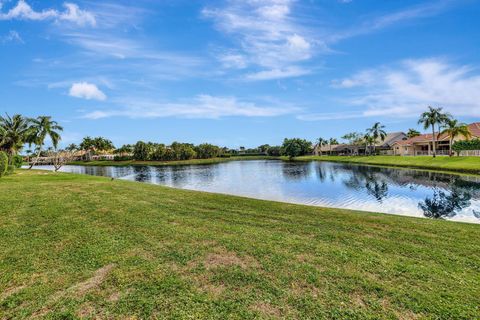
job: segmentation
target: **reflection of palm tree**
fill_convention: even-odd
[[[368,193],[377,199],[377,201],[382,202],[382,200],[388,196],[388,187],[387,183],[383,181],[379,182],[375,180],[375,181],[366,183],[365,187]]]
[[[424,201],[419,203],[419,207],[424,211],[424,216],[428,218],[441,219],[451,218],[464,208],[468,207],[471,203],[470,201],[472,197],[468,190],[459,188],[453,187],[449,194],[436,188],[432,197],[427,197]]]

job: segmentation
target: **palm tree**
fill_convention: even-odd
[[[326,144],[327,143],[329,142],[327,140],[322,138],[318,138],[317,141],[318,149],[316,150],[320,150],[320,156],[322,156],[322,149],[321,151],[322,146]]]
[[[461,136],[465,137],[465,139],[469,140],[472,136],[472,135],[469,128],[467,124],[463,123],[459,123],[458,120],[453,119],[449,119],[443,126],[443,131],[441,131],[441,134],[445,134],[449,136],[450,140],[449,147],[449,154],[452,155],[452,149],[453,141],[456,137]]]
[[[75,144],[73,143],[69,145],[64,149],[70,152],[73,152],[79,150],[79,147]]]
[[[408,134],[407,132],[407,137],[410,138],[411,138],[415,137],[420,136],[420,132],[414,129],[409,129]]]
[[[40,116],[35,119],[31,119],[31,133],[28,142],[37,146],[37,155],[35,159],[30,166],[30,169],[36,164],[40,155],[47,136],[51,139],[53,147],[56,150],[61,137],[58,131],[63,131],[63,127],[62,127],[55,121],[51,120],[51,116]]]
[[[29,123],[29,119],[17,114],[11,117],[7,114],[4,118],[0,116],[0,150],[6,151],[10,158],[14,155],[18,153],[23,147],[26,141],[30,131]]]
[[[332,145],[334,145],[338,144],[338,143],[337,139],[333,138],[330,138],[328,142],[329,146],[329,151],[331,156],[332,152]]]
[[[370,152],[371,147],[376,141],[376,140],[373,136],[368,133],[366,133],[363,138],[366,146],[365,153],[366,155],[368,150],[369,154]]]
[[[423,124],[425,130],[431,127],[432,129],[432,137],[433,157],[436,157],[436,132],[435,127],[436,125],[440,126],[445,123],[451,119],[451,115],[447,113],[443,113],[443,108],[434,108],[429,106],[427,111],[421,114],[420,118],[418,121],[419,124]]]
[[[372,137],[374,141],[373,146],[373,150],[375,153],[375,145],[378,141],[379,138],[382,142],[386,139],[387,134],[384,130],[385,126],[380,123],[381,122],[376,122],[371,128],[367,129],[367,133]]]

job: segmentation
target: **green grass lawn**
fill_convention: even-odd
[[[174,189],[152,185],[90,176],[21,170],[0,180],[0,319],[28,319],[120,318],[139,319],[241,319],[274,318],[324,319],[478,319],[480,315],[480,229],[478,225],[295,205]]]
[[[137,161],[133,160],[123,161],[108,161],[104,160],[98,161],[74,161],[68,164],[75,165],[100,166],[143,166],[147,165],[156,166],[188,165],[203,165],[221,163],[229,161],[248,160],[269,160],[280,159],[279,157],[261,156],[236,156],[232,157],[224,158],[196,159],[175,161]]]
[[[295,158],[295,160],[304,161],[314,160],[319,161],[345,162],[362,164],[379,165],[405,167],[427,169],[452,171],[469,173],[480,174],[480,157],[451,157],[439,156],[435,158],[428,156],[405,157],[397,156],[306,156]]]

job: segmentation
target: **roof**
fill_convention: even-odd
[[[385,146],[386,147],[392,146],[395,142],[405,140],[403,139],[407,138],[406,134],[403,132],[395,132],[391,133],[388,133],[383,141],[380,139],[377,140],[376,146],[379,147]]]
[[[392,144],[403,145],[411,145],[415,143],[430,142],[432,141],[432,134],[421,134],[421,135],[404,140],[397,141]],[[468,127],[473,137],[480,138],[480,122],[476,122],[476,123],[469,124]],[[447,134],[441,134],[437,137],[436,141],[448,141],[449,139],[449,135]]]

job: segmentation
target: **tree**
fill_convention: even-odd
[[[420,132],[414,129],[410,128],[407,133],[407,137],[410,138],[411,138],[415,137],[420,136]]]
[[[31,129],[28,141],[31,145],[33,142],[37,147],[37,155],[35,159],[30,166],[30,169],[36,164],[41,153],[46,138],[49,137],[55,150],[56,150],[61,138],[59,131],[63,131],[63,127],[59,126],[57,122],[52,120],[50,116],[40,116],[35,119],[31,119]]]
[[[425,130],[431,127],[432,131],[432,139],[433,157],[436,157],[436,132],[435,127],[436,125],[440,126],[450,120],[451,118],[450,114],[446,113],[443,113],[443,108],[434,108],[430,106],[426,112],[422,113],[418,121],[419,124],[423,124]]]
[[[328,140],[329,148],[330,156],[332,152],[332,145],[337,145],[338,143],[337,139],[333,138],[331,138]]]
[[[48,157],[52,159],[52,162],[54,167],[54,171],[57,172],[64,165],[70,162],[74,159],[74,151],[64,150],[60,150],[56,151],[49,151],[48,153]]]
[[[443,128],[443,129],[440,134],[445,134],[449,136],[450,141],[449,146],[449,154],[452,155],[452,147],[454,139],[459,136],[463,136],[466,140],[470,140],[472,136],[472,135],[469,128],[467,124],[463,123],[459,123],[458,120],[452,119],[448,119],[441,128]]]
[[[367,133],[372,137],[374,141],[373,144],[373,150],[374,154],[375,152],[376,143],[377,143],[379,139],[383,142],[385,139],[387,135],[387,134],[384,130],[385,126],[380,123],[381,122],[376,122],[372,127],[367,129]]]
[[[201,159],[205,159],[217,157],[220,153],[220,148],[217,146],[211,144],[205,143],[199,145],[195,147],[195,150],[197,154],[197,157]],[[242,147],[241,147],[244,151],[246,149]]]
[[[322,147],[329,142],[325,139],[320,137],[320,138],[317,139],[318,150],[320,151],[320,156],[322,156]]]
[[[112,150],[115,149],[113,142],[103,137],[98,137],[92,138],[88,136],[84,138],[80,144],[80,149],[86,151],[88,159],[90,159],[92,153],[101,152]]]
[[[367,155],[367,151],[370,155],[371,153],[371,146],[377,141],[373,136],[368,133],[366,133],[363,138],[365,145],[365,152]]]
[[[8,165],[8,158],[7,154],[3,151],[0,151],[0,178],[6,174],[7,173]]]
[[[346,140],[349,144],[354,145],[359,145],[363,144],[363,137],[361,133],[353,132],[352,133],[348,133],[341,137],[342,139]]]
[[[270,145],[266,144],[262,145],[261,145],[257,147],[257,148],[259,152],[260,153],[262,153],[267,154],[268,152],[269,147],[270,149]]]
[[[277,157],[281,155],[281,147],[279,146],[272,146],[267,150],[267,154],[270,156],[274,156]]]
[[[71,143],[73,144],[69,144],[66,148],[65,150],[67,151],[74,152],[79,150],[79,147],[75,144]]]
[[[283,154],[288,156],[291,159],[298,156],[305,155],[311,152],[312,147],[312,143],[306,140],[297,138],[289,139],[285,138],[282,146]]]
[[[30,134],[31,129],[29,125],[30,124],[30,120],[18,114],[11,117],[7,114],[4,118],[0,116],[0,149],[6,152],[10,159],[15,155],[22,149],[28,138]]]
[[[142,141],[138,141],[135,145],[134,147],[133,156],[135,160],[143,161],[148,160],[149,160],[150,152],[150,146],[146,143]]]

